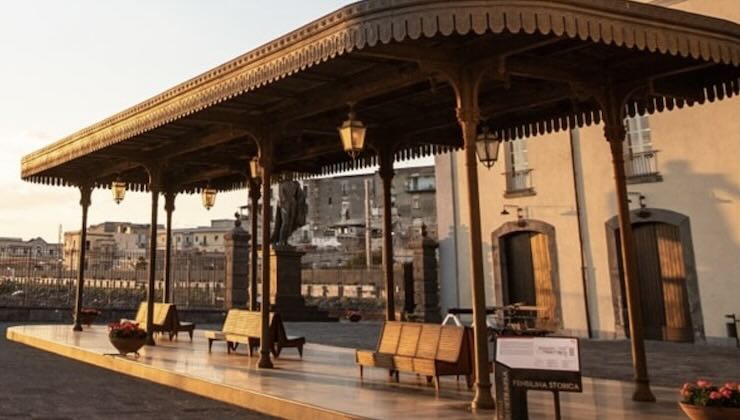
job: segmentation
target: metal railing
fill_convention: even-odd
[[[0,305],[23,306],[65,306],[73,303],[77,276],[77,251],[68,251],[63,258],[29,256],[21,257],[0,254]],[[115,253],[90,250],[86,256],[85,289],[84,304],[96,307],[126,308],[135,307],[145,298],[148,273],[148,261],[136,253]],[[173,255],[172,273],[173,291],[175,303],[188,307],[211,308],[223,308],[223,295],[225,276],[225,255],[187,252],[178,252]],[[164,269],[164,254],[160,252],[157,259],[155,292],[157,299],[161,299]]]
[[[632,153],[625,156],[625,173],[626,177],[631,178],[649,176],[658,174],[658,150],[652,150],[650,151]]]
[[[506,193],[513,193],[517,192],[528,191],[533,189],[531,173],[533,171],[530,169],[526,169],[522,170],[518,170],[510,171],[505,173],[506,177]]]

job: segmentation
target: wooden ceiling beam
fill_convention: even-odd
[[[376,73],[372,75],[361,75],[346,84],[334,86],[329,89],[323,87],[301,97],[297,104],[285,107],[268,108],[264,112],[265,116],[277,121],[287,122],[310,117],[330,110],[342,107],[348,102],[356,102],[364,100],[413,85],[428,79],[428,74],[418,69],[402,68],[394,68],[393,70]]]
[[[84,172],[89,174],[92,173],[96,174],[95,179],[101,179],[113,175],[129,171],[138,167],[143,166],[145,161],[166,161],[185,154],[190,153],[209,147],[228,142],[237,138],[246,136],[251,133],[243,128],[231,127],[219,127],[206,130],[195,137],[185,136],[179,139],[174,139],[175,144],[138,153],[127,153],[115,154],[114,156],[123,158],[122,160],[104,168],[96,168]]]

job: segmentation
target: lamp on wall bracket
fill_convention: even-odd
[[[206,187],[202,190],[201,195],[203,205],[206,210],[210,210],[215,204],[216,197],[217,193],[216,189],[212,188],[210,182],[209,182]]]
[[[522,207],[515,205],[504,204],[503,208],[500,214],[503,215],[507,215],[512,214],[507,209],[515,209],[517,218],[517,225],[522,226],[526,226],[527,222],[525,218],[524,209]]]
[[[650,217],[652,213],[648,209],[647,211],[646,197],[643,193],[639,192],[627,192],[628,196],[638,196],[638,202],[640,209],[637,213],[637,217],[645,219]],[[632,204],[632,199],[628,198],[628,202]]]
[[[124,199],[127,187],[126,182],[122,181],[119,174],[113,182],[112,181],[111,188],[112,192],[114,201],[118,204]]]
[[[367,128],[362,121],[358,120],[354,108],[355,103],[353,102],[348,103],[349,109],[348,117],[338,129],[343,147],[344,151],[348,153],[351,156],[353,160],[363,151]]]
[[[481,129],[481,133],[477,135],[476,142],[476,151],[479,160],[486,168],[491,169],[495,164],[498,158],[500,144],[501,140],[499,136],[491,131],[488,125],[484,122]]]

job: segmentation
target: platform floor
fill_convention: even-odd
[[[285,349],[272,370],[257,370],[257,357],[248,357],[240,347],[238,354],[227,355],[224,343],[215,343],[212,354],[207,352],[207,342],[200,331],[196,331],[194,342],[190,342],[186,335],[173,342],[160,338],[157,346],[143,348],[140,358],[112,356],[115,351],[107,339],[107,329],[103,326],[94,326],[81,333],[73,333],[68,325],[35,325],[7,328],[8,339],[98,366],[276,416],[288,418],[401,418],[493,418],[493,412],[472,413],[468,406],[473,393],[465,387],[464,380],[456,382],[454,378],[444,378],[439,394],[422,378],[402,373],[400,383],[390,382],[386,370],[366,368],[364,380],[360,380],[352,349],[310,344],[305,347],[303,360],[299,359],[295,349]],[[683,418],[676,404],[677,392],[673,389],[653,387],[658,403],[635,403],[630,400],[632,384],[615,381],[584,378],[584,392],[580,394],[561,393],[563,419],[676,419]],[[530,392],[530,419],[553,418],[551,393]]]

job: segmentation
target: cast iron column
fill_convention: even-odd
[[[160,189],[161,175],[160,168],[155,166],[147,167],[149,175],[149,187],[151,194],[151,220],[149,244],[149,257],[147,299],[147,316],[146,329],[147,331],[146,344],[152,346],[156,344],[153,338],[153,324],[154,308],[155,286],[157,243],[157,229],[158,201]]]
[[[487,329],[483,261],[483,254],[481,232],[481,221],[476,151],[477,128],[480,117],[478,102],[478,84],[482,75],[467,68],[460,68],[455,82],[457,101],[457,118],[462,130],[464,142],[464,154],[466,167],[470,231],[470,248],[472,263],[472,282],[471,287],[473,306],[476,381],[475,386],[475,396],[471,404],[474,409],[495,409],[495,403],[491,393],[490,372],[490,364],[488,350],[488,333]]]
[[[87,183],[79,186],[81,196],[80,203],[82,210],[82,221],[80,233],[79,259],[78,262],[78,278],[77,283],[73,331],[82,331],[82,326],[80,321],[83,302],[84,281],[85,271],[86,244],[87,240],[87,223],[88,209],[91,203],[91,196],[92,188]]]
[[[634,371],[635,390],[633,394],[633,400],[650,402],[655,401],[655,397],[650,390],[642,327],[642,310],[639,292],[633,234],[629,211],[625,175],[623,151],[623,142],[626,136],[624,124],[624,101],[617,97],[611,92],[607,92],[606,96],[602,101],[602,111],[605,123],[604,131],[606,139],[610,144],[615,182],[621,245],[629,322],[630,338]]]
[[[393,249],[392,206],[391,196],[392,182],[394,174],[393,167],[393,148],[386,146],[379,149],[380,164],[379,173],[383,186],[383,268],[385,280],[386,296],[386,320],[391,321],[395,321],[395,303],[394,272]]]
[[[251,255],[249,298],[249,308],[252,312],[257,310],[258,278],[258,271],[257,267],[258,255],[258,202],[260,198],[260,179],[251,179],[249,195],[250,199],[250,205],[251,241],[251,247],[250,251]]]
[[[258,363],[258,368],[273,368],[273,364],[270,357],[270,350],[272,347],[272,339],[269,327],[270,301],[270,230],[271,208],[270,203],[271,193],[271,189],[272,152],[269,138],[262,146],[260,163],[262,167],[263,174],[262,181],[263,198],[262,215],[262,276],[261,311],[262,323],[260,345],[260,355]]]
[[[166,221],[165,253],[164,270],[164,279],[163,302],[166,303],[171,303],[173,299],[172,294],[171,274],[172,264],[172,214],[175,209],[175,203],[176,193],[168,190],[164,195],[165,199]]]

